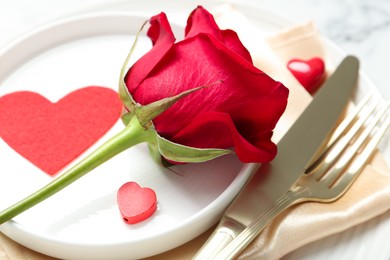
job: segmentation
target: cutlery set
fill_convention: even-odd
[[[316,161],[317,167],[311,165],[312,170],[302,174],[299,178],[286,193],[279,198],[267,211],[256,219],[246,228],[215,257],[215,259],[230,259],[236,256],[276,217],[282,212],[291,206],[300,203],[308,201],[325,202],[331,202],[336,200],[344,194],[356,179],[375,150],[379,142],[390,125],[390,119],[381,120],[386,114],[388,106],[384,105],[374,116],[366,111],[366,115],[372,115],[372,118],[367,125],[363,124],[368,120],[369,116],[364,119],[360,119],[351,127],[347,124],[343,124],[339,126],[348,126],[342,131],[336,131],[342,133],[334,138],[339,141],[328,147],[333,147],[329,151],[325,151],[320,155],[321,161]],[[351,146],[349,144],[353,139],[356,139]],[[364,147],[361,153],[357,152]],[[356,119],[356,116],[351,118]]]
[[[261,232],[268,224],[282,212],[293,205],[307,201],[330,202],[337,200],[347,191],[359,175],[375,150],[390,125],[390,120],[387,116],[389,103],[385,104],[372,101],[372,94],[365,97],[345,118],[340,124],[336,123],[345,108],[357,82],[359,66],[356,57],[348,56],[342,62],[302,114],[278,144],[279,150],[277,157],[270,163],[261,165],[259,169],[233,202],[225,213],[216,229],[209,239],[196,255],[194,259],[231,259],[237,257]]]

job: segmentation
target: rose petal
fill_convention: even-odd
[[[282,84],[279,86],[274,88],[273,92],[258,99],[246,98],[241,102],[233,102],[225,105],[225,109],[230,115],[237,126],[240,133],[249,138],[256,136],[264,131],[268,131],[273,130],[285,108],[283,105],[283,99],[287,99],[287,94]],[[263,83],[266,83],[265,79]]]
[[[186,38],[189,38],[195,36],[200,33],[208,34],[209,36],[213,36],[217,39],[223,42],[225,46],[238,54],[251,63],[252,63],[252,59],[249,52],[241,42],[235,32],[231,30],[220,30],[213,17],[208,11],[201,6],[198,6],[190,15],[187,21],[187,25],[185,29],[185,34]]]
[[[222,38],[220,33],[221,31],[215,21],[212,15],[201,6],[200,6],[194,10],[189,16],[187,22],[187,24],[185,30],[185,37],[188,38],[195,36],[200,33],[205,33],[213,36],[217,38],[217,39],[221,39]]]
[[[200,114],[192,120],[192,122],[171,139],[175,142],[181,143],[190,146],[201,148],[217,147],[224,148],[234,147],[237,155],[242,162],[266,162],[270,160],[275,156],[277,149],[275,144],[271,142],[269,138],[272,133],[271,132],[263,134],[263,137],[257,136],[256,146],[252,144],[241,135],[237,130],[232,119],[229,114],[217,112],[206,112]]]
[[[231,30],[225,30],[223,31],[222,32],[222,40],[226,47],[231,50],[235,52],[252,64],[253,64],[252,58],[249,52],[241,42],[236,32]]]
[[[165,14],[166,13],[160,13],[159,15],[153,16],[150,20],[151,26],[148,31],[148,35],[151,39],[153,44],[153,48],[148,52],[131,67],[126,76],[125,79],[126,84],[130,92],[134,91],[148,75],[152,70],[166,54],[172,47],[176,39],[173,34],[172,30]]]

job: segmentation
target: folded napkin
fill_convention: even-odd
[[[390,171],[380,153],[378,151],[350,190],[336,202],[328,204],[309,202],[295,206],[275,219],[241,255],[239,259],[279,259],[302,246],[325,237],[345,230],[377,216],[390,209]],[[329,74],[333,69],[326,52],[320,34],[312,23],[303,24],[290,28],[271,36],[261,37],[253,37],[253,25],[240,13],[230,6],[223,6],[213,11],[218,23],[223,28],[231,28],[236,31],[251,53],[256,66],[274,78],[284,83],[290,90],[289,102],[285,113],[275,129],[274,142],[278,141],[310,102],[311,96],[307,92],[286,68],[287,62],[293,58],[309,59],[315,56],[324,58]],[[211,234],[214,228],[212,228],[199,237],[173,250],[147,259],[190,259],[199,249]],[[2,256],[21,259],[49,259],[22,247],[0,234],[0,260]]]
[[[327,204],[311,202],[296,205],[279,216],[252,242],[240,256],[239,259],[279,259],[302,246],[325,237],[345,230],[375,217],[390,209],[390,171],[381,154],[377,152],[350,190],[341,198],[335,202]],[[325,61],[327,73],[331,73],[334,67],[329,58],[321,36],[314,24],[310,22],[289,28],[270,36],[260,37],[254,37],[251,24],[244,16],[231,6],[224,6],[214,10],[214,14],[220,27],[234,29],[250,52],[256,66],[274,78],[281,82],[290,89],[290,95],[287,110],[276,126],[274,140],[277,142],[308,104],[312,98],[292,75],[286,66],[291,59],[298,58],[305,60],[315,57],[320,57]],[[203,244],[213,230],[213,228],[196,239],[180,247],[150,259],[190,259]]]

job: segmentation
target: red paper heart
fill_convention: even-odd
[[[295,77],[309,93],[313,94],[319,87],[323,81],[325,77],[325,66],[324,61],[320,58],[316,57],[306,61],[299,59],[293,59],[288,62],[287,66],[290,71]]]
[[[156,211],[157,207],[157,201],[155,192],[149,188],[141,188],[137,183],[133,182],[128,182],[123,185],[119,188],[117,195],[117,200],[120,211],[124,221],[129,224],[133,224],[138,223],[148,218]]]
[[[53,175],[87,149],[109,130],[117,121],[121,115],[122,106],[117,93],[110,89],[102,87],[87,87],[74,91],[54,104],[39,94],[28,91],[15,92],[0,97],[0,136],[8,145],[32,163],[47,173]]]

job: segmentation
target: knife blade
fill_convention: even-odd
[[[344,109],[357,84],[359,68],[359,62],[357,58],[352,56],[347,56],[324,84],[304,111],[278,143],[278,153],[272,162],[261,165],[229,207],[223,216],[214,232],[194,257],[194,259],[209,259],[216,255],[220,250],[230,242],[256,218],[272,205],[281,195],[285,193],[303,172],[318,150],[326,143],[340,115]]]

